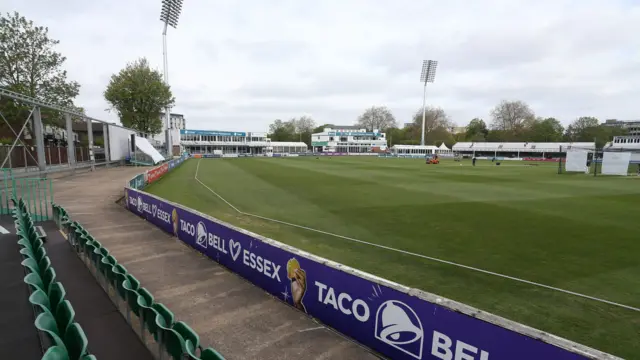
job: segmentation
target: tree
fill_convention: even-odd
[[[425,108],[425,125],[424,129],[425,135],[425,145],[432,141],[430,134],[439,128],[443,128],[446,130],[450,127],[451,123],[445,111],[442,108],[430,107]],[[421,107],[414,115],[412,121],[414,125],[414,133],[417,132],[416,140],[421,139],[422,122],[423,111]]]
[[[456,142],[453,134],[449,130],[449,129],[441,126],[434,129],[430,132],[429,137],[429,144],[438,146],[443,143],[448,147],[451,148]],[[427,144],[426,139],[424,144]]]
[[[491,125],[492,129],[507,131],[516,134],[520,133],[523,129],[524,123],[529,120],[529,121],[535,118],[534,113],[526,103],[522,101],[511,101],[503,100],[491,111],[492,119],[492,123]]]
[[[28,20],[17,12],[12,14],[8,13],[4,16],[0,14],[0,87],[53,104],[70,108],[74,107],[73,101],[79,93],[80,86],[76,81],[67,81],[67,73],[62,67],[67,58],[60,53],[55,51],[55,47],[60,41],[49,38],[48,28],[34,25],[33,21]],[[28,113],[26,108],[18,105],[11,101],[0,100],[0,109],[10,122],[24,120]],[[59,113],[42,108],[42,115],[43,121],[50,123],[62,120]]]
[[[311,117],[305,116],[298,118],[293,118],[288,121],[283,121],[277,118],[269,127],[269,136],[272,141],[297,142],[301,141],[310,146],[310,142],[311,134],[315,132],[320,132],[323,130],[316,131],[315,122]]]
[[[544,119],[540,118],[532,120],[528,125],[526,129],[526,135],[524,140],[534,142],[557,142],[562,140],[564,128],[560,122],[553,117]]]
[[[159,71],[151,69],[145,57],[129,64],[117,74],[112,75],[104,94],[105,99],[118,114],[123,125],[137,130],[146,134],[159,134],[162,130],[162,120],[159,115],[164,109],[173,105],[175,101],[168,85],[164,83],[162,75]]]
[[[309,116],[304,115],[299,118],[295,119],[293,119],[295,124],[296,132],[299,133],[312,133],[315,127],[315,121]]]
[[[590,128],[594,128],[599,126],[599,120],[594,117],[580,117],[572,122],[566,129],[566,137],[571,141],[593,141],[593,136],[591,139],[587,139],[588,133]]]
[[[397,125],[396,119],[391,112],[386,106],[381,106],[379,107],[373,106],[370,108],[366,109],[362,115],[360,115],[357,121],[357,125],[370,131],[377,130],[383,131],[389,128],[394,127]]]
[[[295,126],[295,122],[291,120],[286,122],[279,119],[276,119],[269,127],[269,136],[272,141],[278,141],[282,142],[297,141],[295,137],[296,130]]]
[[[312,131],[312,133],[319,133],[323,132],[325,128],[335,128],[335,125],[331,124],[325,124],[314,128]]]
[[[628,130],[623,128],[621,125],[613,126],[604,124],[600,124],[598,119],[594,117],[580,117],[572,122],[567,128],[565,135],[567,139],[573,142],[592,142],[595,138],[597,147],[603,147],[605,143],[612,140],[614,136],[620,136],[628,134]]]
[[[468,141],[484,141],[488,135],[489,131],[486,124],[483,119],[477,118],[473,118],[467,126],[465,134],[464,139]]]
[[[295,118],[291,120],[294,124],[297,137],[296,141],[300,141],[304,142],[309,146],[311,146],[310,139],[315,127],[315,121],[311,117],[304,115],[299,118],[295,119]]]

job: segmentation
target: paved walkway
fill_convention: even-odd
[[[81,325],[88,339],[88,351],[99,359],[138,360],[152,360],[153,358],[151,354],[111,301],[108,295],[98,283],[84,263],[77,255],[59,231],[53,221],[37,223],[45,230],[47,235],[46,250],[56,274],[56,279],[61,282],[67,292],[66,299],[70,301],[75,311],[75,321]]]
[[[186,321],[200,336],[202,346],[213,346],[228,359],[376,359],[376,357],[358,345],[319,324],[210,260],[200,255],[180,242],[115,203],[123,194],[123,188],[126,181],[140,172],[140,168],[114,168],[54,180],[55,201],[61,205],[102,243],[154,296],[156,301],[164,303],[174,312],[178,320]]]

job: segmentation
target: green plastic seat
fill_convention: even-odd
[[[59,346],[66,347],[64,342],[61,337],[56,322],[54,318],[49,312],[44,312],[39,314],[35,321],[35,325],[37,329],[45,333],[51,342],[51,346]]]
[[[154,302],[154,298],[152,294],[145,288],[140,288],[138,291],[139,297],[141,297],[144,301],[141,306],[147,307],[151,307],[152,306]]]
[[[17,243],[19,244],[29,248],[34,252],[38,251],[40,248],[44,247],[44,245],[41,239],[38,239],[34,241],[31,241],[27,239],[22,239]],[[26,243],[26,245],[22,245]]]
[[[34,249],[32,244],[29,241],[29,240],[22,237],[20,237],[17,243],[23,249],[28,249],[32,251],[32,252],[36,249]]]
[[[73,244],[76,248],[77,250],[79,243],[83,240],[81,240],[85,234],[85,230],[78,222],[74,222],[75,227],[74,229]]]
[[[38,264],[39,270],[40,268],[40,273],[43,274],[47,269],[51,268],[51,262],[49,257],[47,256],[46,256],[42,258]]]
[[[201,357],[196,355],[194,351],[189,351],[189,349],[194,348],[193,344],[189,340],[185,340],[185,347],[187,350],[186,354],[183,355],[183,358],[185,358],[189,360],[201,360]],[[201,348],[200,351],[202,351]]]
[[[109,251],[105,248],[96,246],[95,241],[94,243],[94,249],[92,253],[90,253],[91,259],[92,262],[95,269],[99,272],[99,269],[100,263],[103,257],[109,256]]]
[[[154,303],[152,306],[163,320],[166,325],[164,326],[172,327],[175,321],[175,316],[164,304],[160,303]]]
[[[212,348],[208,348],[203,350],[200,356],[200,360],[225,360],[223,356],[216,351],[216,350]]]
[[[80,248],[85,261],[89,266],[88,262],[89,264],[91,257],[91,253],[96,249],[93,245],[94,241],[92,237],[87,236],[83,236],[83,240],[81,241]]]
[[[45,286],[41,277],[35,271],[28,274],[24,277],[24,282],[31,286],[33,292],[34,291],[40,290],[44,292]]]
[[[187,345],[185,340],[176,330],[172,329],[162,329],[164,346],[166,352],[170,355],[172,359],[177,360],[182,360],[185,354],[188,354]]]
[[[148,307],[140,305],[142,308],[143,316],[145,327],[153,337],[155,341],[159,341],[160,337],[159,333],[159,329],[156,322],[156,317],[158,316],[158,312],[151,306]],[[143,298],[139,297],[139,301]]]
[[[100,244],[95,241],[91,241],[86,244],[85,250],[85,256],[87,261],[87,265],[92,268],[96,267],[95,266],[94,257],[98,256],[97,255],[95,251],[99,249],[99,245]]]
[[[66,295],[66,291],[63,286],[61,282],[55,282],[50,285],[49,292],[49,296],[48,294],[50,304],[50,308],[54,314],[56,314],[58,307],[64,300]]]
[[[39,275],[40,273],[40,267],[36,261],[34,259],[29,257],[29,258],[24,259],[21,263],[23,267],[27,268],[29,273],[34,273]]]
[[[69,353],[71,359],[79,359],[87,354],[88,341],[84,332],[81,327],[78,323],[74,323],[69,326],[66,332],[64,338],[64,343]]]
[[[176,331],[185,341],[185,349],[189,355],[197,356],[202,350],[200,346],[199,339],[199,335],[184,322],[180,321],[180,322],[175,323],[172,329]]]
[[[111,277],[111,273],[113,272],[113,268],[117,263],[117,262],[114,256],[109,255],[104,257],[103,257],[100,262],[100,268],[99,266],[100,271],[108,282]]]
[[[56,346],[52,346],[47,349],[42,358],[42,360],[70,360],[68,353],[64,345],[60,345]]]
[[[126,301],[126,291],[124,288],[124,282],[127,278],[128,273],[127,273],[125,268],[121,265],[117,265],[114,269],[114,274],[116,278],[116,288],[118,295],[122,300]],[[125,272],[124,273],[120,272],[120,271],[124,270]]]
[[[134,290],[138,291],[140,287],[140,283],[139,280],[132,275],[131,274],[127,274],[126,277],[127,281],[128,279],[131,285]]]
[[[23,281],[33,288],[33,291],[38,290],[42,290],[45,294],[49,294],[49,288],[52,283],[55,282],[56,276],[55,270],[51,266],[43,273],[45,274],[41,277],[36,273],[31,273],[26,275]]]
[[[35,231],[35,229],[26,224],[22,223],[24,224],[21,224],[20,228],[17,232],[18,235],[23,237],[32,242],[36,240],[37,238]]]
[[[30,247],[24,247],[20,250],[20,254],[22,254],[24,259],[25,258],[31,258],[38,262],[45,256],[47,255],[44,247],[39,248],[37,251],[33,251]]]
[[[143,288],[139,288],[137,292],[137,296],[134,304],[129,304],[132,312],[138,316],[140,320],[140,333],[142,337],[144,343],[145,335],[145,324],[147,320],[145,316],[147,313],[145,310],[152,307],[154,300],[153,296],[147,289]],[[133,294],[129,291],[127,294],[127,302],[132,301]],[[150,314],[154,319],[156,314]]]
[[[156,303],[151,307],[156,311],[157,315],[155,320],[156,324],[156,332],[158,337],[157,341],[158,341],[160,349],[166,349],[166,344],[169,332],[170,332],[175,320],[173,313],[161,303]]]
[[[115,264],[114,262],[113,266],[107,268],[105,276],[106,276],[107,280],[111,286],[115,289],[117,288],[116,280],[116,271],[120,271],[119,264],[118,264],[116,259],[114,258]],[[120,267],[123,269],[124,269],[124,267]],[[126,268],[124,271],[126,272]]]
[[[97,360],[96,356],[94,355],[86,355],[82,357],[81,360]]]
[[[94,239],[93,238],[92,242],[94,245],[94,247],[98,248],[102,248],[103,246],[98,240]]]
[[[85,252],[86,250],[86,244],[89,239],[88,234],[85,232],[83,232],[80,236],[76,238],[77,244],[77,248],[79,252]]]
[[[46,312],[53,313],[51,306],[50,300],[48,296],[42,290],[38,289],[33,292],[29,297],[29,301],[31,305],[41,310],[41,312]]]
[[[133,285],[129,278],[124,280],[123,285],[125,292],[125,297],[129,307],[137,317],[140,313],[137,301],[139,295],[137,291],[138,287],[134,284]]]
[[[70,326],[74,323],[75,315],[75,311],[68,300],[63,300],[58,306],[55,313],[55,317],[58,328],[61,334],[65,334]]]

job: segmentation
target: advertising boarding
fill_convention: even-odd
[[[538,360],[543,359],[566,360],[587,359],[584,356],[481,319],[461,312],[438,304],[434,296],[380,279],[312,255],[269,239],[264,238],[137,190],[126,188],[125,193],[127,208],[177,238],[286,303],[391,359],[490,360]],[[512,322],[510,328],[518,328]]]

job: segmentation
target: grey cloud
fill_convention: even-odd
[[[476,116],[487,118],[491,108],[502,99],[518,99],[528,102],[541,116],[556,116],[566,122],[585,114],[603,117],[638,118],[636,103],[639,96],[640,66],[637,50],[640,46],[640,11],[637,5],[628,1],[603,1],[541,0],[534,3],[522,0],[485,0],[473,4],[462,0],[429,4],[407,0],[397,3],[377,1],[266,3],[253,0],[243,3],[191,0],[185,3],[179,27],[168,32],[170,83],[177,102],[175,110],[183,113],[193,127],[259,131],[264,131],[272,120],[311,113],[318,123],[353,123],[364,108],[373,105],[388,105],[400,123],[406,121],[422,103],[422,89],[419,78],[422,59],[429,58],[440,61],[436,82],[428,88],[427,105],[442,106],[459,125]],[[43,0],[3,0],[3,8],[19,11],[40,25],[48,26],[66,57],[70,77],[83,85],[77,103],[95,118],[114,119],[114,114],[103,113],[107,105],[102,96],[110,75],[138,57],[146,56],[156,68],[162,69],[162,25],[158,19],[160,1],[122,1],[99,2],[70,0],[55,3]]]
[[[300,41],[286,40],[266,40],[242,41],[233,39],[229,39],[222,44],[222,46],[232,50],[246,54],[252,61],[259,62],[269,62],[283,60],[290,60],[305,55],[309,50],[304,42]]]
[[[388,80],[375,74],[364,74],[337,72],[335,73],[320,73],[316,72],[314,78],[310,79],[301,78],[299,82],[277,83],[273,84],[269,83],[260,83],[247,85],[237,91],[237,95],[260,98],[301,98],[324,97],[342,95],[356,95],[377,93],[382,90]]]

